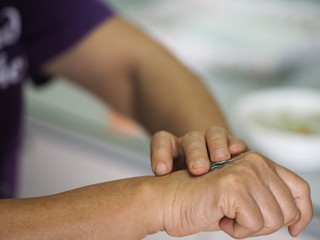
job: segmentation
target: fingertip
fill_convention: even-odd
[[[301,231],[297,231],[296,229],[293,228],[295,227],[290,226],[289,228],[288,226],[288,231],[291,237],[296,238],[299,236],[300,232]]]
[[[208,172],[209,166],[209,162],[202,159],[199,159],[191,163],[191,165],[189,167],[190,172],[194,175],[202,175]]]
[[[160,176],[165,175],[169,173],[169,169],[167,165],[166,164],[162,162],[158,162],[155,166],[153,173],[154,172],[156,176]]]
[[[237,146],[239,145],[233,144],[229,146],[229,149],[230,153],[234,155],[240,153],[241,152],[239,147]]]
[[[297,216],[295,219],[290,225],[288,228],[288,230],[291,236],[295,238],[298,237],[307,226],[309,222],[310,222],[312,218],[308,219],[307,221],[304,219],[303,219],[301,214],[299,210]]]
[[[195,176],[200,176],[206,173],[208,173],[208,169],[206,168],[201,168],[199,169],[190,169],[191,174]]]
[[[246,151],[248,148],[247,144],[242,139],[231,137],[229,135],[229,150],[232,155],[235,155]]]

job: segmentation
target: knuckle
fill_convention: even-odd
[[[160,149],[158,150],[152,151],[150,152],[151,162],[157,162],[166,160],[168,154],[167,153],[164,149]]]
[[[252,151],[250,151],[246,153],[246,157],[250,160],[257,161],[263,161],[264,159],[262,155],[260,153]]]
[[[214,135],[216,136],[212,136],[209,138],[210,142],[214,142],[217,143],[221,142],[225,142],[228,140],[226,138],[220,135]]]
[[[200,134],[200,132],[196,131],[189,131],[191,132],[187,132],[184,136],[184,138],[191,138],[198,137]]]
[[[265,170],[271,167],[270,162],[268,159],[259,153],[250,151],[246,155],[247,160],[251,163],[252,163],[256,166],[262,169],[266,169]]]
[[[295,209],[290,210],[292,211],[288,210],[285,214],[285,216],[284,223],[285,225],[290,223],[294,221],[297,217],[298,213],[298,211],[295,207]]]
[[[254,234],[261,231],[265,228],[265,224],[264,220],[260,220],[262,221],[258,221],[254,223],[256,224],[252,225],[251,230],[252,234]]]
[[[259,175],[259,174],[255,169],[250,167],[250,165],[242,164],[237,164],[239,165],[235,166],[227,172],[225,172],[221,178],[218,180],[220,180],[219,184],[221,184],[225,187],[231,187],[232,189],[243,190],[248,188],[253,185],[251,184],[253,183],[257,184],[261,181]]]
[[[283,227],[284,223],[285,220],[283,215],[281,214],[279,214],[277,215],[273,218],[269,221],[271,222],[265,227],[270,230],[268,231],[271,232],[269,233],[274,232],[278,230],[282,227]]]
[[[246,227],[248,231],[249,234],[252,235],[258,232],[259,232],[264,229],[265,225],[265,221],[262,215],[261,216],[250,219],[248,225]]]
[[[226,130],[224,128],[217,126],[212,126],[214,127],[210,127],[206,132],[207,135],[219,136],[222,135],[227,135]]]
[[[301,179],[301,189],[303,189],[304,193],[308,195],[310,195],[311,189],[309,183],[303,179]]]
[[[217,126],[213,126],[208,129],[210,130],[218,132],[225,133],[226,133],[226,131],[223,127]]]
[[[188,152],[188,155],[195,156],[203,155],[204,153],[204,148],[198,145],[197,146],[193,146]]]
[[[252,165],[244,164],[239,164],[236,166],[236,170],[233,174],[237,175],[237,179],[238,181],[242,180],[246,182],[248,182],[257,183],[261,181],[261,176],[259,176],[259,172],[256,170],[257,169],[250,166]]]
[[[231,173],[223,176],[220,180],[219,184],[225,189],[232,189],[230,190],[239,189],[237,190],[242,189],[243,185],[243,184],[239,178],[239,175],[235,173]]]
[[[313,218],[313,211],[311,208],[310,210],[306,215],[307,220],[308,218],[308,222],[310,222]]]

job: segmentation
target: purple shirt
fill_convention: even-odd
[[[15,174],[18,161],[23,109],[23,83],[27,76],[30,76],[34,82],[39,83],[47,78],[41,75],[40,68],[51,59],[69,48],[83,37],[98,24],[112,15],[112,11],[104,4],[96,0],[1,0],[0,3],[0,196],[14,197],[15,183]]]

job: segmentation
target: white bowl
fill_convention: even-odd
[[[235,117],[238,122],[239,131],[241,136],[247,143],[252,150],[257,151],[265,155],[274,161],[294,171],[307,172],[320,170],[320,91],[312,89],[300,88],[274,88],[253,92],[238,100],[235,106]]]

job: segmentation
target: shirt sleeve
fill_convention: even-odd
[[[101,22],[113,16],[114,14],[110,7],[98,0],[39,0],[21,0],[21,7],[20,5],[23,25],[23,31],[22,35],[29,62],[29,67],[31,75],[38,75],[41,66],[59,54],[65,51],[80,40]]]

